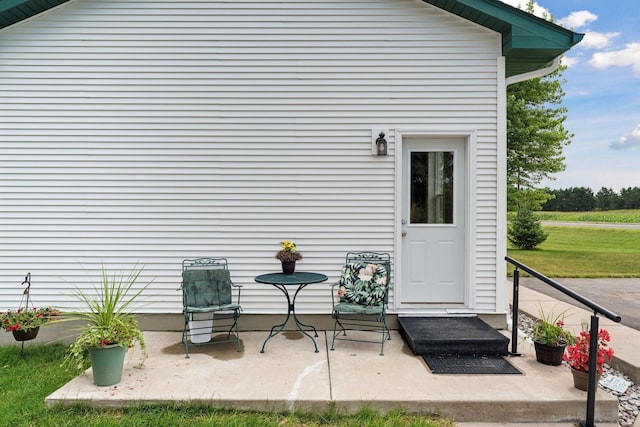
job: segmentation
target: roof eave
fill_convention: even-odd
[[[492,30],[502,34],[502,53],[506,60],[506,73],[507,77],[529,72],[545,67],[555,59],[563,54],[582,40],[584,34],[576,33],[548,21],[506,4],[498,0],[422,0],[428,3]]]
[[[67,2],[71,0],[0,0],[0,30],[27,19]]]

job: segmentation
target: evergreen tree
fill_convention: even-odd
[[[532,211],[528,209],[519,209],[516,216],[509,226],[507,232],[508,239],[512,245],[519,249],[529,250],[533,249],[540,244],[545,241],[548,236],[542,229],[540,221],[536,219]]]
[[[621,208],[626,209],[640,209],[640,187],[629,187],[621,189],[620,194],[622,202]]]

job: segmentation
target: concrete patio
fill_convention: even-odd
[[[552,367],[537,363],[532,355],[509,359],[524,375],[432,375],[422,358],[413,355],[397,332],[393,334],[384,357],[378,354],[378,345],[344,342],[334,351],[328,351],[326,333],[321,332],[318,344],[321,352],[315,353],[309,339],[296,332],[281,334],[270,341],[264,354],[259,351],[265,336],[265,332],[246,332],[241,334],[245,351],[238,353],[233,344],[193,347],[190,359],[185,359],[179,332],[151,332],[146,334],[149,356],[144,370],[133,367],[139,357],[139,351],[128,352],[123,379],[117,386],[99,387],[93,385],[90,370],[47,397],[46,405],[81,403],[103,407],[114,407],[146,403],[205,402],[220,407],[268,411],[327,411],[333,403],[342,411],[354,412],[368,405],[381,412],[399,408],[412,412],[437,412],[461,422],[498,422],[502,421],[539,422],[571,421],[584,418],[586,394],[574,388],[569,370],[565,367]],[[599,390],[597,401],[597,420],[614,422],[617,417],[617,401]]]
[[[318,341],[319,353],[314,353],[311,341],[298,332],[286,332],[270,340],[263,355],[259,351],[266,335],[265,331],[241,333],[243,352],[236,352],[233,344],[226,344],[190,347],[191,359],[185,359],[180,332],[146,332],[149,357],[143,370],[133,367],[140,355],[138,348],[128,352],[122,381],[114,387],[98,387],[92,384],[91,369],[85,375],[76,378],[46,398],[46,405],[82,403],[98,407],[116,407],[146,403],[172,403],[201,402],[220,407],[248,410],[285,411],[326,411],[333,405],[343,412],[354,412],[368,405],[381,413],[398,408],[411,412],[435,412],[452,418],[462,425],[516,425],[520,424],[568,426],[585,418],[586,393],[574,388],[570,371],[564,366],[552,367],[536,362],[532,346],[524,341],[518,343],[523,356],[508,359],[523,375],[433,375],[421,357],[414,356],[397,331],[392,333],[392,340],[385,345],[385,356],[379,356],[378,345],[344,341],[337,343],[335,351],[329,351],[328,333],[320,331]],[[638,331],[615,324],[610,328],[618,357],[633,365],[637,356],[627,353],[639,339]],[[599,425],[617,425],[617,399],[598,389],[596,401],[596,420]],[[542,302],[557,311],[562,303],[525,288],[520,300],[523,311]],[[584,313],[577,313],[578,323]]]

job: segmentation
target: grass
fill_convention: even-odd
[[[542,226],[549,235],[546,241],[533,250],[508,249],[508,255],[520,262],[549,277],[595,278],[600,277],[612,277],[616,278],[635,277],[640,277],[640,230],[604,228]],[[513,272],[513,267],[508,263],[509,274]]]
[[[640,223],[640,210],[613,210],[611,211],[574,212],[553,212],[541,211],[535,212],[536,218],[549,221],[592,222],[619,223]]]
[[[371,409],[364,409],[354,415],[344,415],[335,410],[322,414],[270,413],[216,409],[205,405],[148,405],[122,409],[93,409],[81,406],[45,408],[44,398],[74,377],[61,367],[66,348],[61,345],[39,345],[26,343],[23,357],[17,345],[0,346],[0,425],[21,427],[50,425],[59,427],[74,426],[228,426],[272,426],[276,427],[303,426],[309,427],[322,426],[368,426],[383,427],[390,426],[451,427],[455,425],[452,421],[434,415],[418,414],[408,414],[401,411],[393,411],[383,416]]]

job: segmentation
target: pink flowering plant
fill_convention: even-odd
[[[49,307],[39,308],[34,307],[30,308],[20,308],[16,310],[10,310],[0,313],[0,327],[8,332],[16,330],[27,332],[33,329],[47,324],[55,320],[57,316],[61,316],[61,312],[55,308]]]
[[[582,331],[573,345],[568,346],[563,358],[568,363],[571,368],[584,372],[588,372],[589,368],[589,360],[590,336],[589,332]],[[609,332],[602,328],[598,333],[598,340],[596,361],[597,373],[602,375],[604,363],[609,362],[613,356],[614,350],[609,346],[610,338]]]

